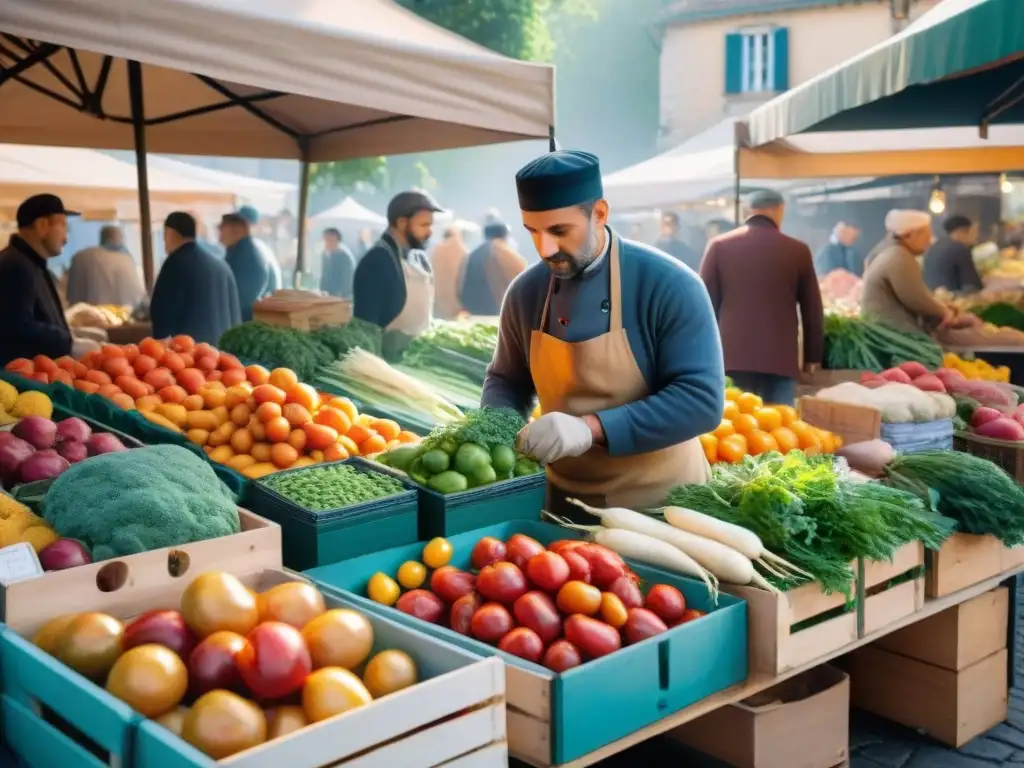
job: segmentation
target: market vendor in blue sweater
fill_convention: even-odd
[[[593,505],[649,508],[663,504],[670,488],[677,484],[706,482],[710,470],[697,437],[716,428],[723,412],[724,380],[722,352],[715,315],[703,282],[691,269],[659,250],[619,238],[608,226],[609,206],[604,199],[598,158],[581,151],[554,151],[526,165],[516,176],[522,219],[541,258],[512,282],[502,304],[497,348],[483,387],[483,407],[513,407],[525,415],[536,393],[543,415],[520,432],[517,448],[548,466],[548,510],[575,517],[566,497],[575,497]]]

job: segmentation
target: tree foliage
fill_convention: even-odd
[[[549,22],[555,15],[570,15],[593,18],[596,14],[594,0],[398,0],[399,4],[437,25],[456,33],[497,53],[516,59],[534,61],[550,61],[556,44],[549,30]],[[310,171],[313,185],[340,189],[346,192],[358,191],[361,187],[371,189],[385,189],[397,180],[389,178],[387,161],[384,156],[332,163],[316,164]],[[431,178],[423,163],[415,163],[415,167],[422,178],[409,180],[412,186],[430,187]]]

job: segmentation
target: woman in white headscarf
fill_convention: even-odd
[[[930,215],[922,211],[893,209],[885,217],[886,236],[869,257],[865,270],[861,303],[862,315],[900,331],[930,333],[947,326],[955,326],[967,321],[958,318],[954,310],[936,299],[925,283],[917,257],[924,253],[933,241]]]

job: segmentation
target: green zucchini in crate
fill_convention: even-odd
[[[421,542],[310,570],[305,573],[330,595],[339,590],[366,611],[382,613],[426,633],[482,655],[501,657],[505,663],[508,704],[510,754],[539,766],[569,762],[746,679],[748,668],[747,643],[747,602],[723,593],[714,607],[703,583],[630,562],[630,566],[647,583],[666,583],[681,589],[689,606],[706,611],[708,615],[560,674],[445,628],[418,619],[364,598],[370,576],[379,571],[393,576],[404,561],[420,559],[425,544]],[[468,570],[471,550],[481,537],[492,536],[504,540],[519,532],[545,543],[577,536],[571,531],[546,523],[518,520],[471,531],[449,538],[454,550],[451,564]]]
[[[288,567],[301,570],[340,561],[399,544],[411,543],[418,539],[418,506],[415,486],[405,480],[380,471],[378,466],[359,457],[341,462],[286,470],[249,483],[246,487],[243,505],[260,515],[279,524],[282,529],[284,563]],[[380,483],[395,483],[395,493],[370,500],[329,509],[309,509],[279,493],[274,487],[288,487],[288,479],[302,473],[315,478],[319,474],[343,466],[361,473],[377,474]],[[331,498],[324,491],[323,500]]]

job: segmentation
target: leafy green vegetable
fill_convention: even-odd
[[[382,345],[382,331],[380,327],[366,321],[353,317],[349,322],[341,326],[326,326],[310,332],[314,339],[331,350],[336,358],[342,358],[348,351],[357,347],[374,354],[380,354]]]
[[[825,335],[826,349],[825,369],[851,369],[881,371],[908,361],[919,361],[931,370],[942,366],[942,348],[929,337],[923,334],[910,334],[896,331],[884,325],[866,319],[829,314],[825,319]]]
[[[758,534],[766,548],[814,575],[827,593],[840,591],[850,596],[854,575],[849,566],[857,557],[888,561],[900,547],[917,539],[936,549],[951,534],[956,522],[935,513],[914,494],[877,483],[852,481],[835,470],[832,456],[807,456],[796,450],[784,455],[774,452],[746,458],[738,465],[715,464],[709,484],[678,486],[671,491],[668,503],[695,510],[744,527]],[[773,579],[781,587],[791,587],[794,583]]]
[[[351,505],[396,495],[404,490],[404,486],[394,478],[375,472],[363,472],[343,463],[334,465],[297,470],[269,476],[259,481],[280,495],[298,504],[305,509],[316,512],[339,509]]]
[[[424,440],[423,444],[426,448],[460,446],[466,443],[475,443],[490,450],[499,445],[514,447],[519,431],[526,426],[526,421],[515,409],[505,408],[485,408],[472,411],[466,415],[464,419],[436,427]]]
[[[984,321],[998,326],[1014,328],[1020,330],[1024,330],[1024,311],[1006,302],[997,302],[983,308],[975,309],[974,313]]]
[[[422,355],[430,356],[440,350],[454,352],[483,364],[484,369],[490,362],[496,349],[498,330],[497,326],[482,323],[444,322],[434,322],[428,330],[411,341],[405,352],[405,360]]]

